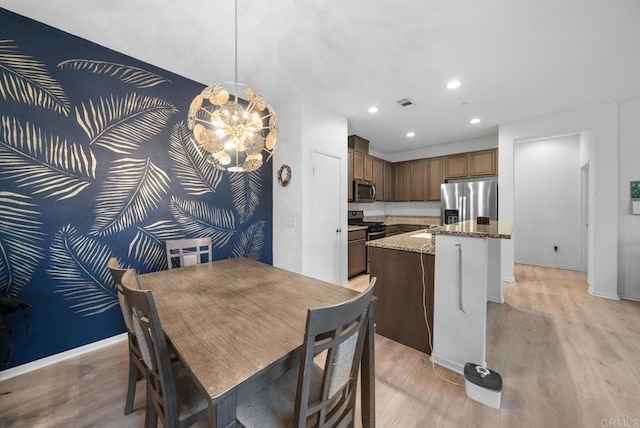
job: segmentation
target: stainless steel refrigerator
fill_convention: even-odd
[[[478,180],[451,180],[447,183],[441,185],[441,224],[449,224],[467,220],[475,220],[479,216],[484,216],[489,217],[490,221],[494,221],[498,220],[498,201],[497,180],[496,176],[491,178]]]

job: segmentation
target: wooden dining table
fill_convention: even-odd
[[[357,295],[356,291],[245,258],[233,258],[191,266],[143,274],[139,278],[141,287],[151,289],[165,334],[200,390],[209,400],[209,427],[236,427],[236,406],[244,397],[257,391],[299,364],[305,329],[308,309],[341,303]],[[363,427],[375,427],[375,361],[374,357],[373,302],[369,312],[369,319],[361,366],[361,410]]]

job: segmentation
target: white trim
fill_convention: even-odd
[[[612,294],[604,293],[594,292],[591,286],[588,289],[589,294],[590,294],[595,297],[606,298],[606,299],[615,300],[621,300],[619,296],[616,294]]]
[[[127,332],[114,336],[53,355],[2,371],[0,371],[0,381],[3,381],[56,363],[93,351],[127,340]]]
[[[503,275],[501,279],[502,281],[511,283],[515,283],[516,281],[515,276],[505,276]]]

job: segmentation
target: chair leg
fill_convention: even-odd
[[[145,420],[144,424],[145,428],[157,428],[157,424],[158,416],[151,397],[151,393],[150,388],[148,383],[150,379],[146,379],[146,401]]]
[[[133,360],[136,357],[130,353],[129,356],[129,367],[128,384],[126,401],[125,405],[124,414],[126,415],[130,414],[133,410],[133,406],[135,397],[136,388],[136,384],[141,375],[140,371],[137,366]]]

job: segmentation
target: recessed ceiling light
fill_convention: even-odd
[[[371,106],[370,108],[369,106],[368,112],[373,114],[374,113],[378,112],[378,108],[375,106]]]
[[[405,135],[410,138],[415,136],[415,132],[411,132],[413,131],[409,132]]]
[[[470,120],[470,124],[476,124],[481,122],[481,119],[479,118],[474,118]]]
[[[447,84],[447,88],[450,89],[455,89],[461,86],[461,82],[457,80],[452,80]]]

